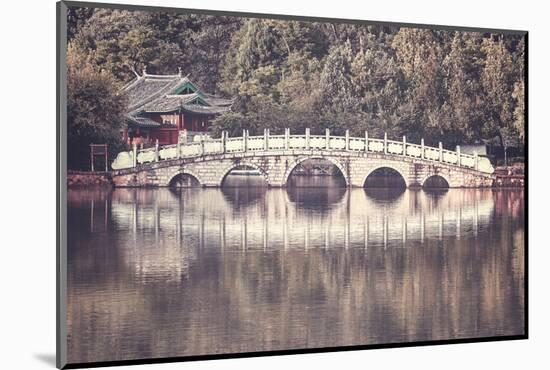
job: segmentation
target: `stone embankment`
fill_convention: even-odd
[[[494,174],[495,175],[495,179],[493,183],[493,187],[500,187],[523,188],[525,184],[525,179],[524,166],[510,166],[504,167],[497,167]]]
[[[67,185],[69,188],[86,187],[112,187],[113,185],[112,178],[109,172],[100,172],[78,171],[68,171],[67,178]]]

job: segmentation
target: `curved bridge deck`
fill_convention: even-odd
[[[408,143],[404,137],[402,141],[369,138],[366,132],[365,137],[331,136],[327,129],[326,135],[310,135],[308,128],[304,135],[290,135],[290,130],[286,129],[284,135],[270,135],[268,130],[264,130],[264,135],[250,136],[246,131],[240,137],[229,137],[224,133],[220,139],[213,139],[201,137],[199,141],[188,143],[182,140],[176,145],[165,146],[139,150],[134,146],[132,151],[119,153],[113,164],[112,176],[116,186],[168,186],[175,177],[182,174],[193,176],[202,186],[221,186],[226,175],[237,167],[246,166],[257,169],[262,175],[269,186],[281,187],[286,185],[289,176],[296,166],[308,159],[321,158],[331,162],[340,169],[348,186],[364,186],[367,177],[375,170],[381,168],[390,168],[398,172],[403,178],[407,186],[422,186],[429,177],[440,176],[446,180],[450,187],[484,187],[492,185],[494,170],[487,158],[461,153],[459,147],[454,151],[444,150],[441,144],[437,147],[425,146],[423,140],[418,144]]]

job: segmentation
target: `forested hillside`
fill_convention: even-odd
[[[118,89],[145,68],[151,74],[175,74],[179,68],[206,91],[237,99],[232,112],[216,118],[213,128],[213,135],[224,129],[236,134],[246,127],[254,134],[266,127],[277,133],[285,127],[298,131],[310,126],[315,133],[328,128],[340,134],[347,128],[355,135],[363,135],[364,129],[379,137],[386,130],[391,138],[406,135],[412,141],[425,137],[427,143],[444,142],[446,146],[494,138],[507,141],[508,145],[522,142],[524,133],[524,40],[522,36],[329,23],[321,23],[100,9],[94,10],[72,8],[69,14],[69,66],[78,87],[81,70],[88,71],[87,79],[95,75],[106,83],[91,84],[92,91],[69,98],[69,107],[80,99],[103,100],[106,94],[102,89]],[[69,126],[79,112],[69,113]],[[112,104],[116,116],[122,111]],[[117,124],[112,122],[113,130],[118,130]]]

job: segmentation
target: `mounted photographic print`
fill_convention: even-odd
[[[145,363],[527,338],[527,185],[526,32],[229,12],[60,1],[58,5],[58,368]]]

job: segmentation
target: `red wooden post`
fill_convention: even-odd
[[[90,144],[90,149],[91,169],[92,173],[94,170],[94,161],[96,156],[103,156],[105,161],[105,172],[107,172],[108,168],[108,149],[107,144]]]
[[[90,144],[90,148],[91,164],[91,171],[94,172],[94,149],[93,144]]]

